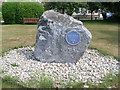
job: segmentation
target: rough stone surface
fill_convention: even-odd
[[[92,37],[91,33],[84,27],[82,22],[77,20],[72,17],[65,14],[61,14],[57,12],[52,11],[54,10],[50,10],[45,12],[44,12],[40,21],[38,25],[38,31],[36,37],[36,44],[35,48],[34,55],[36,59],[41,61],[44,62],[55,62],[60,63],[58,62],[67,63],[73,63],[78,61],[83,55],[89,44]],[[77,31],[80,35],[80,42],[76,45],[70,45],[66,40],[66,34],[70,31]]]

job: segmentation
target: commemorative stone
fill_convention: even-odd
[[[74,17],[69,16],[66,14],[61,14],[52,10],[48,10],[50,11],[45,11],[42,16],[38,24],[38,31],[36,37],[36,43],[34,53],[35,58],[40,61],[43,62],[48,62],[65,63],[74,63],[78,61],[83,55],[85,51],[88,47],[90,43],[92,36],[90,32],[84,27],[82,22],[73,18]]]

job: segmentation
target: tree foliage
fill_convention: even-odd
[[[10,23],[14,24],[15,22],[15,17],[16,7],[16,3],[14,2],[15,3],[11,2],[4,2],[2,6],[2,15],[5,23]]]
[[[92,19],[92,14],[94,10],[97,10],[102,7],[102,4],[99,2],[89,2],[87,3],[89,7],[89,9],[91,12],[91,21]]]
[[[87,3],[89,7],[89,11],[90,10],[92,11],[97,10],[102,7],[102,4],[99,2],[89,2]]]
[[[120,12],[120,2],[101,2],[103,11],[104,9],[114,13]]]
[[[73,12],[79,12],[79,8],[86,8],[90,10],[91,12],[91,20],[92,18],[92,14],[95,9],[97,11],[100,7],[101,9],[101,10],[106,12],[109,11],[116,14],[113,15],[116,17],[120,17],[120,2],[86,2],[88,3],[82,2],[46,2],[45,5],[45,9],[48,10],[52,9],[57,10],[57,11],[62,13],[66,13],[70,15],[72,15]]]
[[[46,2],[44,6],[45,8],[45,10],[49,10],[52,9],[57,10],[57,11],[62,13],[66,13],[70,15],[72,15],[73,12],[78,12],[80,7],[88,7],[87,3],[79,2]]]
[[[102,6],[102,10],[104,10],[106,12],[110,11],[110,12],[114,13],[113,16],[108,19],[110,21],[119,21],[120,19],[120,2],[101,2]]]
[[[19,4],[16,10],[16,20],[15,18],[17,24],[18,23],[23,23],[23,18],[40,18],[40,17],[42,14],[44,10],[42,6],[41,7],[40,3],[32,2],[25,2],[23,3],[24,2],[20,3]]]
[[[40,18],[40,17],[42,14],[44,10],[42,6],[41,7],[40,3],[36,2],[4,2],[2,6],[2,12],[3,18],[5,22],[5,23],[10,24],[14,24],[15,23],[20,24],[18,23],[23,23],[23,18]]]

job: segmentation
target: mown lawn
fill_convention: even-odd
[[[92,47],[102,50],[107,51],[107,52],[112,54],[113,55],[118,56],[118,24],[116,23],[109,23],[101,21],[98,22],[94,21],[90,22],[92,21],[83,21],[85,26],[91,31],[93,37],[91,42],[90,47]],[[9,50],[11,48],[25,46],[29,46],[30,44],[30,46],[35,44],[35,40],[37,28],[37,25],[3,25],[2,28],[2,52]]]
[[[22,88],[20,86],[6,82],[7,81],[2,81],[2,88]]]
[[[84,24],[91,32],[93,37],[91,42],[90,47],[92,47],[102,50],[106,51],[111,54],[115,56],[118,56],[118,25],[117,23],[113,23],[100,21],[99,22],[95,21],[89,22],[91,21],[85,21]]]
[[[84,25],[91,31],[93,37],[91,42],[90,47],[99,49],[111,54],[111,55],[118,56],[118,25],[117,23],[113,23],[100,21],[99,22],[95,21],[83,21]],[[1,54],[6,51],[12,48],[15,48],[25,46],[33,46],[35,44],[35,40],[37,29],[37,25],[2,25],[2,41],[0,41],[0,42],[2,46],[2,52]],[[4,82],[3,85],[3,87],[7,87],[7,85],[10,89],[10,87],[14,87],[16,86],[9,85]]]
[[[24,46],[30,46],[35,44],[35,40],[37,28],[37,25],[3,25],[2,28],[2,52],[4,52],[10,49],[11,48],[19,47]]]

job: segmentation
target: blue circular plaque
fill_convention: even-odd
[[[66,40],[68,44],[73,45],[77,45],[80,41],[80,36],[79,32],[75,31],[69,31],[66,35]]]

